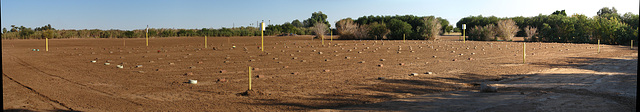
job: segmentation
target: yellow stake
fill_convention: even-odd
[[[262,46],[261,44],[261,50],[264,51],[264,39],[263,34],[265,26],[264,27],[264,22],[262,22],[261,25],[261,40],[262,38],[261,42]]]
[[[466,43],[465,39],[466,41],[465,34],[465,30],[463,30],[463,35],[462,40],[463,38],[463,43]]]
[[[126,41],[123,37],[123,47],[126,47]]]
[[[149,41],[148,35],[148,31],[146,34],[146,46],[148,46],[148,39]]]
[[[633,40],[631,40],[630,48],[633,49]]]
[[[527,63],[526,62],[526,43],[523,43],[523,64]]]
[[[251,90],[251,67],[249,65],[249,90]]]
[[[600,40],[598,40],[597,43],[598,47],[597,48],[597,53],[600,53]]]
[[[208,37],[204,36],[204,40],[205,48],[207,48],[207,38]]]
[[[322,45],[324,45],[324,36],[322,34],[321,38],[322,42]]]
[[[48,51],[48,38],[45,38],[46,42],[46,51]]]
[[[332,42],[332,31],[330,29],[330,34],[331,38],[330,36],[331,41],[329,42]]]
[[[262,44],[261,47],[262,45],[261,50],[264,51],[264,42],[263,31],[261,31],[261,40],[262,38],[261,43]]]
[[[406,43],[405,34],[403,34],[403,42]]]

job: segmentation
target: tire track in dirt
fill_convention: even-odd
[[[77,82],[70,80],[60,76],[47,73],[29,64],[23,60],[17,57],[10,54],[7,54],[18,61],[16,61],[16,62],[21,65],[28,68],[29,69],[34,70],[38,72],[49,76],[53,78],[61,79],[79,86],[82,87],[84,87],[96,92],[100,93],[105,94],[111,97],[120,99],[137,105],[140,106],[143,104],[139,103],[129,100],[125,99],[121,97],[117,97],[114,94],[99,90]]]
[[[59,105],[64,107],[70,111],[74,111],[73,109],[67,106],[63,103],[60,102],[45,95],[41,94],[41,93],[36,91],[30,87],[23,84],[15,80],[11,77],[10,77],[3,72],[2,74],[5,78],[6,77],[13,82],[14,82],[25,88],[38,95],[39,96],[40,96],[46,99]]]

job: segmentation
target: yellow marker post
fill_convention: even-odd
[[[597,43],[597,53],[600,53],[600,40],[598,40]]]
[[[526,43],[523,43],[523,64],[527,63],[526,62]]]
[[[465,32],[463,29],[463,36],[462,37],[463,43],[466,43]]]
[[[463,43],[466,43],[465,39],[466,40],[465,34],[466,24],[461,25],[464,27],[462,27],[463,31],[463,36],[462,37]]]
[[[204,36],[204,42],[205,46],[204,44],[205,48],[207,48],[207,38],[208,37]]]
[[[631,40],[630,47],[632,50],[633,48],[633,40]]]
[[[123,47],[126,47],[126,41],[123,37]]]
[[[330,40],[331,38],[330,43],[332,43],[332,31],[330,29]]]
[[[403,34],[403,42],[406,43],[405,34]]]
[[[264,22],[262,22],[261,25],[261,50],[264,51],[264,40],[263,33],[265,29]]]
[[[146,36],[145,34],[146,40],[146,46],[148,46],[148,38],[149,40],[148,35],[148,26],[147,24],[146,33],[145,32]]]
[[[251,67],[249,65],[249,90],[251,90]]]
[[[45,41],[46,45],[46,51],[48,51],[48,38],[45,38],[46,42]]]

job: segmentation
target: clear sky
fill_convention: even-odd
[[[49,24],[58,29],[119,29],[124,30],[143,29],[148,25],[153,28],[183,28],[190,29],[231,27],[248,26],[262,20],[267,24],[280,24],[297,19],[301,21],[310,17],[313,12],[321,11],[328,16],[328,21],[332,23],[332,28],[337,20],[345,18],[355,18],[371,15],[398,15],[435,16],[444,18],[454,24],[463,17],[480,15],[487,16],[508,17],[523,16],[528,17],[543,14],[547,15],[557,10],[566,10],[567,15],[578,14],[583,14],[590,17],[595,16],[598,10],[604,7],[615,7],[621,15],[629,11],[638,15],[639,5],[639,0],[1,0],[1,27],[10,29],[10,25],[24,26],[34,28]]]

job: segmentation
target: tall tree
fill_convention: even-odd
[[[391,19],[389,23],[387,25],[388,29],[392,31],[390,32],[389,36],[391,36],[388,38],[393,39],[403,39],[403,35],[408,35],[412,33],[412,26],[406,22],[393,18],[395,19]]]
[[[610,8],[608,7],[604,7],[600,9],[597,13],[598,16],[601,16],[607,14],[615,14],[617,13],[617,9],[615,9],[615,7]]]
[[[441,28],[440,35],[442,35],[446,32],[448,32],[447,29],[447,28],[449,25],[449,21],[440,17],[437,17],[438,21],[440,22]]]
[[[614,8],[616,7],[612,7],[611,9],[607,7],[605,7],[601,9],[597,12],[597,16],[600,17],[608,19],[614,19],[612,18],[619,19],[620,19],[620,15],[617,13],[617,9]]]
[[[567,16],[567,15],[565,11],[566,10],[562,10],[560,11],[557,10],[550,15],[558,15]]]
[[[295,21],[294,19],[291,23],[293,26],[298,27],[304,27],[304,24],[297,19]]]
[[[371,24],[369,24],[370,31],[369,32],[369,33],[371,37],[376,37],[373,39],[387,39],[386,36],[390,31],[390,30],[386,28],[386,24],[385,23],[381,23],[375,22]]]
[[[316,23],[322,23],[326,24],[326,26],[330,27],[330,23],[325,19],[327,19],[327,15],[322,13],[323,12],[320,11],[316,12],[312,13],[312,14],[311,18],[308,18],[308,19],[304,21],[304,25],[305,23],[306,27],[310,27],[315,26]]]

